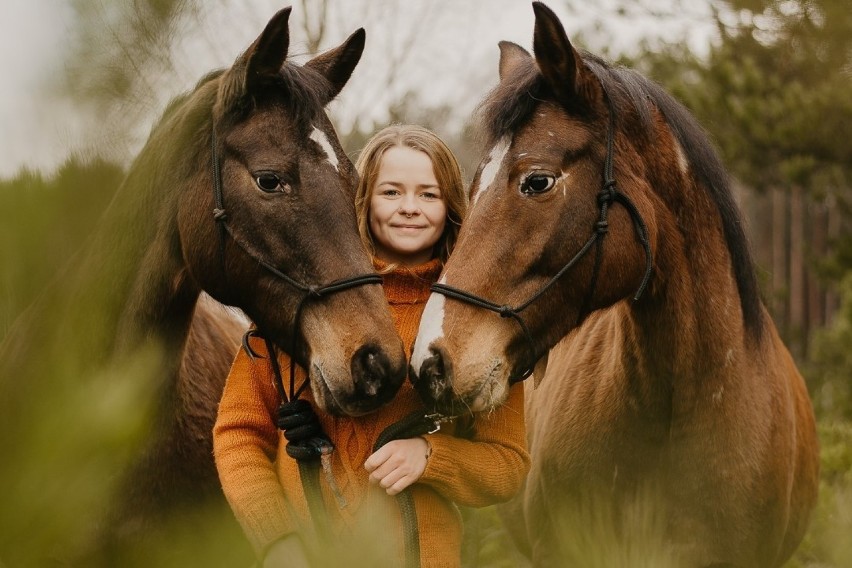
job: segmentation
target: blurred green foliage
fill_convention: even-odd
[[[153,383],[149,377],[160,361],[156,345],[143,349],[120,361],[103,364],[103,357],[83,348],[88,330],[105,323],[98,305],[79,300],[85,297],[96,303],[98,294],[64,297],[75,270],[82,262],[82,251],[124,174],[119,166],[98,160],[87,162],[73,157],[50,177],[24,170],[16,178],[0,182],[0,255],[2,272],[0,366],[0,447],[4,456],[0,466],[0,484],[7,488],[0,511],[0,560],[12,566],[40,565],[52,558],[67,558],[92,537],[98,517],[109,505],[112,486],[146,431]],[[108,284],[110,270],[101,273]],[[39,343],[44,338],[52,338],[48,345]]]
[[[633,63],[659,81],[690,108],[713,136],[732,172],[743,182],[759,191],[778,186],[800,185],[812,192],[847,191],[852,177],[852,145],[843,142],[852,123],[852,74],[850,70],[852,47],[852,14],[843,0],[714,0],[720,38],[705,57],[697,56],[680,43],[641,53]]]
[[[91,537],[118,474],[145,433],[155,381],[148,380],[162,353],[153,345],[121,361],[90,368],[79,337],[101,321],[96,305],[79,304],[77,310],[92,317],[73,321],[58,317],[30,325],[64,328],[57,336],[63,345],[21,345],[16,339],[27,336],[22,316],[34,302],[50,303],[48,283],[59,285],[72,274],[84,246],[123,176],[123,167],[102,161],[72,158],[52,175],[23,170],[14,179],[0,180],[0,449],[0,485],[5,489],[0,508],[0,566],[33,566],[64,558]],[[846,138],[852,127],[852,15],[847,0],[716,0],[720,38],[706,57],[699,57],[682,44],[647,51],[630,62],[659,81],[690,107],[714,137],[733,173],[758,189],[794,183],[817,195],[831,195],[850,226],[852,149]],[[833,325],[816,336],[809,361],[801,361],[818,410],[822,463],[821,495],[810,531],[788,568],[852,566],[852,407],[852,236],[844,232],[830,259],[822,259],[825,277],[839,283],[843,306]],[[104,3],[77,0],[73,3],[82,22],[65,86],[85,104],[125,104],[128,98],[143,101],[154,85],[144,83],[143,67],[167,62],[169,42],[180,17],[192,13],[193,1],[143,0],[105,10]],[[234,538],[232,520],[215,511],[190,511],[182,522],[162,527],[145,558],[126,561],[130,566],[241,566],[245,550]],[[464,512],[468,527],[464,565],[488,568],[525,566],[492,508]],[[399,107],[393,116],[440,124],[443,116]],[[181,544],[202,538],[206,546],[188,556]],[[17,354],[42,362],[24,372]],[[350,147],[358,149],[365,134],[352,133]],[[121,41],[102,35],[106,28],[121,31]],[[609,538],[602,534],[600,548],[606,553]],[[471,140],[459,139],[453,147],[467,146]],[[606,561],[590,558],[587,567]]]
[[[14,318],[35,300],[36,296],[55,275],[65,261],[71,261],[101,215],[124,175],[123,169],[118,165],[98,160],[85,163],[80,157],[72,157],[48,178],[42,173],[25,170],[13,179],[0,181],[0,269],[0,339],[4,336]]]
[[[848,269],[840,285],[840,292],[843,299],[840,310],[836,315],[835,322],[830,328],[820,331],[813,340],[811,360],[807,362],[806,370],[816,407],[820,409],[822,417],[826,420],[842,420],[852,424],[852,359],[850,348],[852,344],[852,269]],[[847,468],[852,470],[852,464]]]

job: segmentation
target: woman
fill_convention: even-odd
[[[345,559],[337,556],[333,564],[395,566],[403,564],[403,527],[397,501],[391,497],[409,488],[416,512],[421,566],[459,567],[462,529],[456,504],[480,508],[509,498],[517,491],[529,467],[523,424],[523,388],[515,386],[505,406],[486,416],[474,416],[466,429],[474,433],[467,439],[455,435],[456,424],[446,424],[436,433],[392,441],[373,452],[373,445],[382,432],[411,413],[424,408],[409,382],[405,382],[392,402],[372,414],[359,417],[319,416],[320,423],[334,445],[329,467],[321,479],[323,501],[334,529],[335,543],[304,544],[312,526],[297,463],[284,452],[286,442],[275,427],[275,414],[279,401],[268,358],[252,358],[241,349],[229,374],[214,432],[214,453],[225,495],[264,566],[310,566],[306,552],[318,555],[316,546],[344,551]],[[355,203],[363,243],[373,255],[399,333],[410,355],[430,285],[436,280],[454,244],[467,205],[458,164],[450,150],[433,132],[419,126],[405,125],[385,128],[368,141],[356,164],[360,177]],[[290,361],[286,355],[278,356],[282,373],[288,373]],[[266,357],[263,341],[252,342],[252,349]],[[309,389],[302,398],[312,401]]]

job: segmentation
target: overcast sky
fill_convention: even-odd
[[[497,41],[511,40],[530,50],[534,17],[529,0],[342,0],[332,3],[323,48],[334,47],[359,26],[367,28],[367,47],[350,83],[330,109],[339,129],[348,130],[357,119],[365,126],[386,120],[388,106],[406,91],[417,90],[423,106],[452,105],[458,128],[466,115],[497,80]],[[5,77],[0,83],[0,176],[12,176],[22,167],[52,169],[73,151],[86,153],[104,127],[115,121],[116,127],[125,128],[116,117],[82,113],[68,100],[47,95],[65,65],[76,24],[73,12],[64,0],[4,0],[0,9],[0,65]],[[191,87],[208,70],[229,65],[262,29],[269,17],[286,3],[270,1],[209,0],[202,3],[201,13],[180,25],[180,38],[174,43],[172,68],[156,73],[156,94],[144,103],[143,119],[127,146],[115,145],[115,158],[126,159],[136,152],[168,99]],[[703,50],[715,33],[701,1],[691,5],[693,13],[671,18],[630,15],[619,17],[612,8],[617,0],[580,1],[552,0],[546,3],[555,10],[572,38],[581,31],[588,44],[607,42],[613,52],[630,51],[642,37],[688,38],[694,49]],[[295,27],[301,22],[300,3],[294,2],[291,54],[306,53],[304,32]],[[388,76],[388,60],[407,55],[396,76]],[[659,0],[661,6],[671,12],[672,0]],[[599,45],[582,45],[595,51]],[[103,29],[108,36],[116,30]]]

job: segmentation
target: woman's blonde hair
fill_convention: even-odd
[[[371,191],[377,180],[382,157],[388,149],[398,146],[407,147],[427,154],[432,162],[433,170],[441,192],[441,197],[447,209],[447,221],[442,235],[433,250],[433,257],[438,257],[444,264],[455,244],[460,226],[467,212],[467,197],[465,193],[460,167],[453,153],[435,133],[419,125],[391,125],[377,132],[366,144],[358,156],[356,167],[360,177],[356,193],[355,205],[360,235],[365,246],[371,254],[375,255],[375,246],[369,226]]]

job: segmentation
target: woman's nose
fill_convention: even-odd
[[[412,196],[404,196],[400,204],[399,210],[402,214],[407,216],[411,216],[419,212],[419,208],[417,204],[416,199]]]

